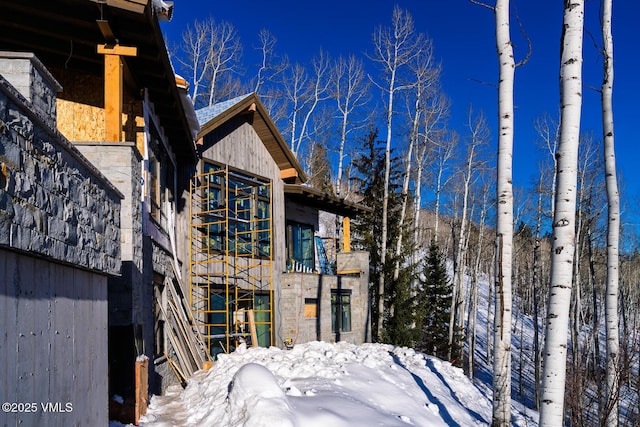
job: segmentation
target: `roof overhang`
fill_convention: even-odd
[[[342,216],[353,217],[374,211],[369,207],[340,198],[323,192],[304,185],[289,184],[285,184],[284,189],[286,199],[291,200],[302,205],[314,207],[320,210]]]
[[[302,167],[297,160],[295,156],[288,147],[284,139],[259,98],[255,93],[251,93],[241,100],[211,119],[207,122],[202,124],[199,132],[197,138],[199,140],[228,121],[240,115],[246,115],[257,134],[264,144],[273,159],[278,166],[281,172],[281,177],[285,183],[295,183],[299,184],[306,181],[307,177]]]
[[[104,73],[104,56],[97,53],[97,46],[110,42],[107,38],[115,39],[119,45],[137,47],[138,53],[135,57],[124,57],[126,83],[137,90],[147,89],[151,101],[172,147],[179,161],[193,163],[196,158],[192,129],[188,120],[188,107],[183,103],[159,24],[157,14],[151,0],[0,0],[0,50],[33,52],[46,67],[75,70],[101,77]]]

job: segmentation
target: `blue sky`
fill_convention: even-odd
[[[397,4],[412,14],[418,31],[426,33],[433,41],[436,56],[443,64],[443,89],[452,101],[451,128],[464,121],[470,105],[485,112],[491,126],[494,140],[496,135],[497,95],[495,87],[479,82],[497,83],[497,62],[495,48],[494,17],[491,11],[464,0],[337,1],[327,0],[322,2],[264,1],[246,0],[242,2],[188,1],[176,0],[173,22],[162,27],[171,42],[177,42],[187,23],[210,17],[231,22],[237,29],[244,46],[245,64],[249,59],[260,28],[268,28],[278,39],[277,51],[290,55],[291,61],[306,62],[322,48],[333,56],[353,54],[361,56],[371,49],[371,34],[377,26],[390,24],[393,5]],[[533,125],[534,119],[546,111],[557,117],[559,94],[559,56],[563,1],[558,0],[511,0],[534,47],[529,62],[516,70],[515,105],[514,184],[521,187],[528,186],[536,176],[537,159],[543,154],[534,145],[536,135]],[[640,67],[638,56],[640,41],[637,20],[640,15],[640,3],[634,0],[614,1],[613,22],[615,49],[614,111],[618,165],[628,210],[636,214],[640,190],[636,163],[638,134],[636,124],[640,119],[637,77]],[[602,62],[593,43],[600,41],[599,14],[600,1],[587,0],[584,66],[584,85],[599,88],[601,83]],[[583,129],[593,131],[596,138],[601,139],[600,97],[598,92],[585,87],[583,101]],[[516,22],[512,19],[512,37],[515,47],[516,60],[522,59],[528,50]]]

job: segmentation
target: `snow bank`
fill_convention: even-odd
[[[153,396],[147,415],[141,421],[141,425],[159,427],[169,426],[298,427],[408,426],[489,425],[491,421],[491,404],[489,399],[463,375],[462,371],[441,360],[429,357],[410,349],[377,344],[354,345],[346,343],[331,344],[322,342],[314,342],[295,346],[292,350],[241,347],[232,354],[222,355],[210,371],[200,371],[191,378],[187,389],[173,388],[164,396]]]

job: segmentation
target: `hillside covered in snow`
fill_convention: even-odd
[[[148,414],[141,420],[141,425],[150,427],[181,426],[311,427],[396,426],[467,426],[491,424],[491,406],[490,391],[483,384],[475,385],[464,375],[462,370],[436,358],[426,356],[411,349],[379,344],[366,344],[359,346],[343,343],[313,342],[299,345],[288,351],[275,348],[241,348],[229,355],[221,355],[211,370],[198,372],[190,381],[186,389],[175,388],[164,396],[153,396]],[[514,425],[531,425],[534,421],[514,411]]]

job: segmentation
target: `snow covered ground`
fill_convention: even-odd
[[[358,346],[346,343],[312,342],[299,345],[288,351],[275,348],[240,348],[234,353],[221,356],[211,370],[196,373],[185,390],[178,388],[171,390],[164,396],[153,396],[147,415],[141,421],[141,425],[158,427],[173,426],[319,427],[390,426],[462,426],[491,425],[491,409],[490,390],[481,384],[476,386],[463,374],[462,370],[436,358],[426,356],[411,349],[379,344],[366,344]],[[534,419],[524,417],[514,410],[513,424],[522,426],[535,424]]]

